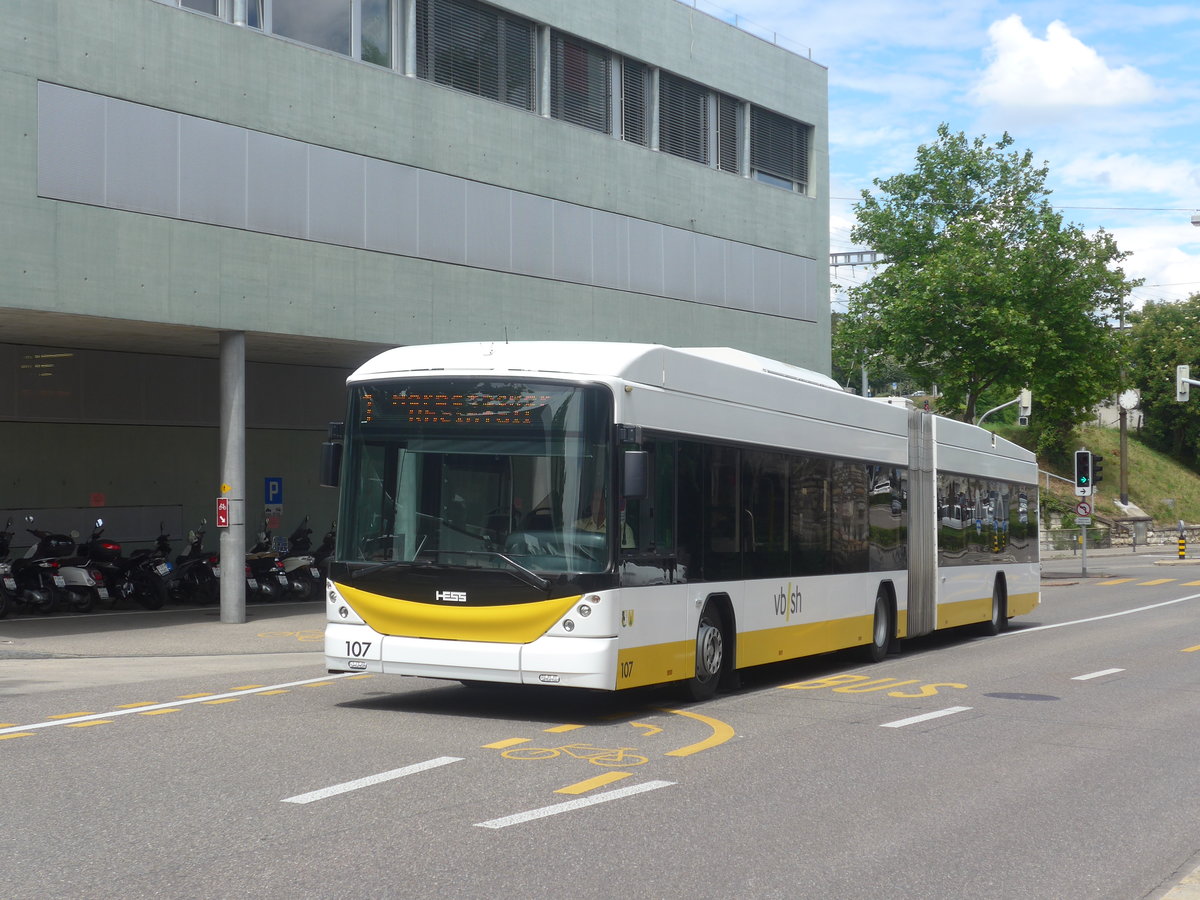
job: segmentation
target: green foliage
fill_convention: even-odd
[[[875,181],[879,196],[863,190],[852,238],[884,255],[889,264],[863,285],[850,289],[848,311],[835,334],[834,357],[848,369],[865,355],[880,353],[895,360],[915,384],[938,383],[941,412],[971,421],[988,408],[1012,400],[1023,386],[1032,387],[1040,450],[1060,454],[1074,425],[1086,420],[1092,406],[1120,386],[1121,345],[1109,322],[1125,312],[1128,293],[1141,282],[1127,281],[1118,265],[1125,257],[1108,233],[1087,234],[1078,226],[1065,224],[1049,204],[1045,167],[1035,167],[1030,152],[1009,151],[1014,140],[1007,134],[993,144],[953,133],[943,123],[934,142],[918,148],[915,171]]]
[[[1200,294],[1193,294],[1188,300],[1177,303],[1150,303],[1130,317],[1132,325],[1129,341],[1129,367],[1132,384],[1141,390],[1141,406],[1145,416],[1143,434],[1148,443],[1196,469],[1200,449],[1200,390],[1192,386],[1192,398],[1184,404],[1175,400],[1176,366],[1182,364],[1192,365],[1192,378],[1200,378]]]

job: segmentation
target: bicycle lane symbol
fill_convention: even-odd
[[[572,757],[585,760],[598,766],[615,767],[631,767],[645,764],[649,761],[648,757],[632,752],[636,747],[603,748],[579,743],[550,748],[532,747],[513,747],[502,751],[501,755],[508,759],[523,760],[538,760],[555,758],[564,753]]]

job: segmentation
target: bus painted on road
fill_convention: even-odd
[[[327,584],[326,662],[330,672],[371,672],[476,682],[548,684],[607,691],[680,681],[695,698],[709,697],[743,668],[854,647],[879,661],[897,639],[975,623],[992,634],[1039,603],[1036,460],[1031,453],[984,430],[897,402],[854,397],[823,375],[737,350],[600,342],[486,342],[401,347],[380,354],[349,376],[347,416],[326,446],[323,481],[341,484],[337,545]]]

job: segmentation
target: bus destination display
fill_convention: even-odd
[[[401,419],[411,425],[494,426],[540,426],[542,410],[555,399],[552,395],[527,393],[495,393],[483,391],[458,392],[411,391],[390,393],[381,399],[373,393],[363,393],[363,422],[370,422],[380,417]]]

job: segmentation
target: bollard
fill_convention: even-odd
[[[1181,561],[1186,558],[1186,537],[1182,533],[1178,539],[1178,557]]]

